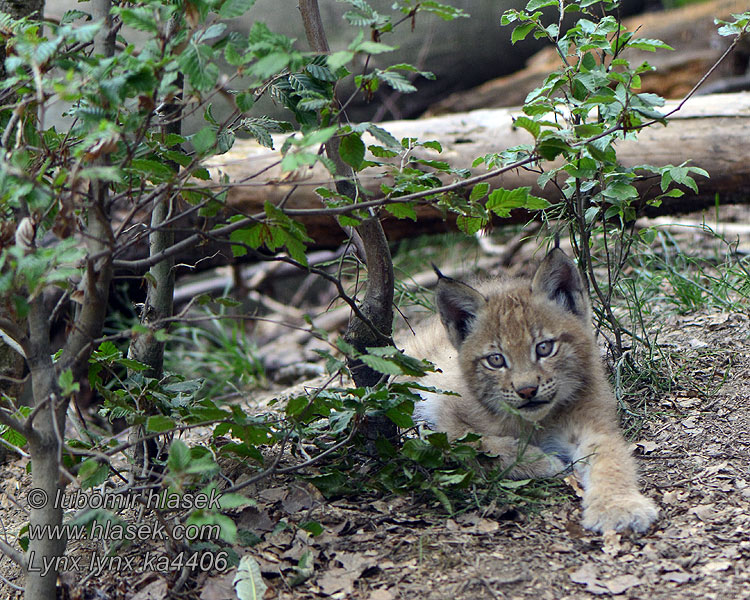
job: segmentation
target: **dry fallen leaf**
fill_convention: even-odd
[[[571,580],[575,583],[586,585],[586,591],[597,595],[606,594],[618,595],[633,587],[640,585],[643,583],[639,578],[631,574],[619,575],[611,579],[605,581],[600,579],[595,568],[590,565],[584,565],[570,573]]]
[[[710,574],[714,573],[728,570],[732,565],[731,561],[725,560],[713,560],[704,565],[700,567],[700,571],[705,574]]]
[[[167,579],[159,578],[140,590],[132,598],[132,600],[165,600],[168,595],[168,584],[166,580]]]
[[[717,512],[715,504],[711,503],[709,504],[699,505],[692,508],[687,512],[696,516],[701,520],[705,522],[711,520],[715,518]]]
[[[200,600],[236,600],[234,589],[233,580],[236,574],[236,568],[233,568],[219,576],[212,577],[206,580],[201,589]]]
[[[354,592],[354,582],[360,575],[341,568],[334,568],[329,570],[316,580],[316,583],[324,595],[332,595],[342,591],[349,595]]]
[[[599,580],[597,572],[593,566],[589,565],[584,565],[570,573],[571,580],[575,583],[586,585],[586,591],[595,594],[604,594],[609,593],[609,589]]]
[[[658,444],[656,442],[649,440],[642,440],[635,443],[635,446],[640,449],[643,454],[648,454],[654,451],[658,448]]]
[[[484,518],[480,518],[476,525],[476,532],[485,534],[494,532],[498,530],[500,526],[496,521]]]
[[[626,574],[622,575],[619,575],[603,583],[613,595],[618,595],[633,587],[640,585],[643,583],[639,578],[631,574]]]
[[[367,600],[393,600],[396,596],[389,590],[385,588],[381,588],[372,591],[367,598]]]

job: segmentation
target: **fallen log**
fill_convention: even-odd
[[[627,49],[623,54],[634,66],[646,61],[656,69],[641,75],[641,91],[654,93],[672,99],[684,97],[711,67],[731,43],[731,38],[719,36],[714,18],[730,19],[730,15],[748,9],[738,0],[712,0],[675,9],[639,15],[622,20],[628,30],[637,31],[637,37],[658,39],[673,47],[674,51],[647,52],[642,50]],[[560,60],[555,48],[549,47],[535,53],[521,70],[486,82],[475,88],[454,93],[430,107],[425,116],[471,111],[482,108],[505,107],[523,104],[528,93],[540,86],[549,73],[560,67]],[[741,85],[745,79],[750,53],[750,40],[746,37],[731,57],[720,65],[705,82],[703,91],[740,91],[731,85]]]
[[[617,147],[619,160],[625,167],[648,163],[658,166],[688,162],[709,172],[710,178],[697,177],[698,193],[687,190],[682,198],[666,198],[659,207],[648,207],[646,216],[681,214],[714,206],[717,197],[722,204],[750,202],[750,145],[747,141],[750,128],[750,92],[694,97],[670,118],[668,127],[655,125],[640,132],[637,141],[619,141]],[[258,214],[266,201],[276,204],[283,201],[286,209],[319,209],[324,207],[314,190],[320,186],[330,186],[330,178],[322,166],[291,173],[281,173],[279,153],[262,148],[252,141],[238,140],[230,152],[216,158],[212,165],[213,169],[228,174],[234,184],[229,191],[227,202],[233,209],[245,214]],[[441,155],[431,154],[430,158],[439,158],[455,167],[468,168],[476,157],[533,141],[529,133],[513,126],[513,118],[521,113],[519,108],[489,109],[410,121],[396,121],[382,124],[396,138],[409,137],[439,141],[444,149]],[[385,218],[387,236],[393,240],[422,233],[446,231],[453,226],[450,218],[446,221],[440,211],[428,205],[417,206],[418,222]],[[301,218],[317,246],[335,246],[342,240],[343,234],[332,216],[313,214]],[[538,174],[520,169],[499,176],[490,181],[492,186],[510,189],[530,185],[533,193],[553,201],[559,200],[557,191],[552,184],[541,190],[536,182]],[[371,168],[360,173],[361,184],[377,197],[385,176],[381,169]],[[657,191],[651,183],[640,188],[644,198],[654,195]],[[504,222],[518,222],[529,217],[519,210]],[[678,105],[672,101],[663,110],[667,113]],[[471,169],[474,175],[484,173],[483,168]]]

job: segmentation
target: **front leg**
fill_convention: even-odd
[[[560,459],[553,455],[546,454],[538,447],[511,437],[488,435],[482,435],[480,450],[484,453],[496,458],[503,467],[508,469],[507,477],[517,480],[531,478],[544,478],[558,476],[566,470],[566,466]]]
[[[608,530],[622,531],[629,528],[636,532],[644,533],[658,517],[658,509],[654,502],[640,493],[638,486],[636,464],[619,430],[613,429],[609,431],[585,431],[581,432],[575,455],[575,470],[581,477],[584,489],[583,506],[583,527],[600,533]]]

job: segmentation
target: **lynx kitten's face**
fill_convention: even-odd
[[[499,290],[488,294],[459,350],[459,360],[465,380],[475,396],[490,411],[495,414],[511,409],[527,420],[538,421],[573,397],[586,385],[587,375],[584,365],[589,363],[590,344],[575,341],[588,341],[590,337],[578,318],[562,310],[546,297],[533,293],[530,287],[518,287],[508,290]]]
[[[572,400],[588,384],[591,374],[586,365],[595,365],[593,333],[590,324],[590,305],[575,265],[560,250],[555,250],[545,259],[531,282],[521,280],[491,280],[476,288],[442,276],[438,283],[436,301],[441,319],[449,339],[457,351],[462,379],[474,398],[494,415],[510,409],[529,421],[539,421]]]

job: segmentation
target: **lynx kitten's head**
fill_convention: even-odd
[[[528,421],[539,421],[558,407],[573,400],[578,392],[584,388],[597,359],[590,322],[590,307],[587,294],[576,266],[560,249],[554,249],[544,259],[531,282],[527,280],[513,280],[505,282],[489,282],[476,289],[444,276],[439,280],[436,299],[440,317],[450,340],[459,352],[459,361],[464,380],[475,397],[495,415],[510,409]]]

